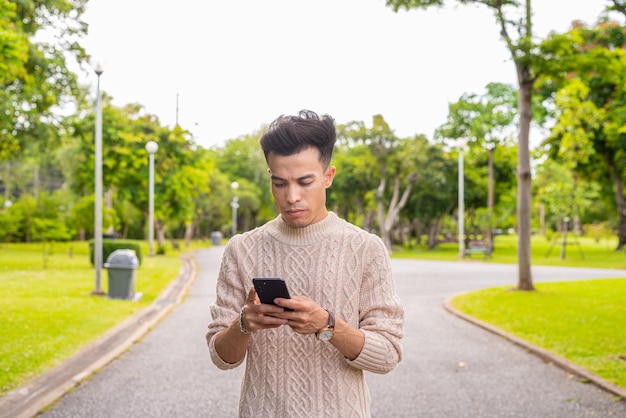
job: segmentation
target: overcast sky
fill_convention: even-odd
[[[83,43],[88,52],[104,66],[100,87],[114,99],[115,106],[139,102],[148,113],[158,116],[162,124],[173,126],[177,120],[182,127],[191,131],[201,146],[221,145],[226,140],[254,132],[281,114],[291,114],[305,108],[332,115],[338,124],[358,120],[370,126],[374,114],[381,114],[399,137],[422,133],[431,138],[434,130],[445,121],[449,105],[465,93],[482,93],[489,82],[516,83],[515,69],[489,8],[473,6],[458,6],[454,0],[448,8],[394,12],[381,0],[240,0],[236,1],[90,0],[84,18],[89,25],[89,34]],[[575,19],[594,24],[608,0],[533,0],[535,33],[543,37],[550,31],[566,31]],[[83,79],[95,88],[96,75],[88,72]]]

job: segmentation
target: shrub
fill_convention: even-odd
[[[140,246],[138,242],[131,240],[123,240],[103,239],[103,256],[102,260],[104,264],[111,253],[119,249],[127,249],[134,250],[138,260],[140,266],[142,262],[142,255]],[[91,264],[94,265],[94,241],[92,238],[89,242],[89,255]]]

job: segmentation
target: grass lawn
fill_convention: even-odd
[[[458,296],[452,300],[452,305],[461,311],[495,326],[565,358],[617,385],[626,388],[626,339],[623,329],[626,318],[626,279],[606,279],[578,282],[544,283],[535,284],[536,291],[532,292],[511,291],[511,286],[481,290]]]
[[[135,290],[144,294],[139,302],[115,300],[89,294],[95,289],[95,271],[88,259],[88,244],[83,242],[53,244],[44,261],[42,244],[0,244],[0,306],[2,310],[0,324],[0,396],[17,387],[59,363],[83,347],[94,341],[115,325],[146,307],[178,276],[181,266],[180,256],[184,251],[174,251],[170,246],[165,256],[145,257],[136,272]],[[106,292],[108,287],[108,271],[103,268],[101,288]],[[141,250],[144,255],[148,253],[147,246]],[[196,248],[210,244],[195,244]]]
[[[560,236],[556,242],[541,236],[533,236],[531,242],[531,264],[536,265],[550,265],[559,266],[626,269],[626,251],[615,251],[617,244],[617,239],[603,240],[599,242],[587,237],[573,237],[569,235],[564,260],[560,258],[561,249]],[[398,258],[408,258],[453,261],[458,260],[458,243],[442,243],[435,250],[430,250],[424,245],[420,245],[394,252],[391,257]],[[494,251],[491,257],[483,260],[483,255],[474,255],[466,259],[480,260],[489,263],[517,264],[517,237],[512,235],[502,235],[496,237]]]
[[[211,245],[207,243],[194,243],[191,248],[176,252],[169,247],[166,256],[146,257],[136,273],[136,290],[144,295],[139,302],[111,300],[89,294],[95,288],[95,272],[88,260],[88,245],[85,241],[54,245],[45,259],[42,244],[0,244],[0,307],[2,311],[0,323],[0,396],[58,364],[81,348],[94,341],[118,323],[151,304],[179,273],[182,253]],[[514,283],[504,289],[488,289],[463,295],[452,301],[456,308],[563,356],[614,383],[626,388],[626,363],[621,356],[626,354],[626,338],[622,337],[621,327],[626,315],[626,280],[613,279],[562,283],[536,284],[537,292],[509,292]],[[561,261],[559,243],[533,236],[532,247],[532,264],[626,269],[626,254],[615,251],[616,241],[570,240],[565,259]],[[429,250],[422,246],[413,246],[393,253],[393,257],[458,261],[458,245],[453,243],[440,245],[436,250]],[[472,256],[477,262],[496,263],[517,263],[516,236],[499,236],[496,240],[496,249],[491,258],[483,260],[481,256]],[[107,270],[102,270],[102,287],[106,292],[108,277]],[[147,254],[147,244],[142,242],[142,253]]]

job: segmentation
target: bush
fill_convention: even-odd
[[[103,239],[103,256],[102,260],[104,264],[111,253],[119,249],[127,249],[134,250],[138,260],[140,266],[142,262],[142,255],[140,246],[138,242],[131,240],[119,240]],[[94,241],[92,238],[89,242],[89,255],[91,264],[94,265]]]

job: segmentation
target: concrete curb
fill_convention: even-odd
[[[52,403],[120,355],[146,334],[182,301],[196,277],[197,270],[193,254],[188,254],[181,257],[183,265],[178,276],[150,306],[119,324],[109,331],[95,342],[84,348],[60,364],[21,387],[10,392],[0,399],[0,418],[27,418],[35,416],[41,410]]]
[[[614,384],[566,359],[504,331],[490,324],[470,316],[458,310],[451,305],[451,300],[458,295],[453,295],[445,300],[443,305],[446,310],[455,315],[471,323],[502,337],[523,348],[542,359],[552,363],[566,371],[589,381],[598,387],[623,399],[626,399],[626,389],[620,387]]]

